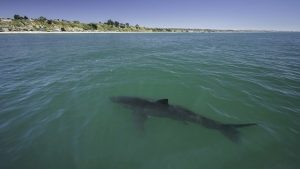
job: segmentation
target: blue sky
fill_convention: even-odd
[[[128,22],[131,24],[138,24],[151,27],[169,27],[192,28],[238,29],[283,30],[289,30],[300,31],[300,0],[205,0],[139,0],[0,0],[0,17],[11,17],[15,14],[24,15],[35,18],[40,16],[44,16],[48,18],[55,19],[78,20],[82,22],[94,22],[105,21],[110,18],[122,22]]]

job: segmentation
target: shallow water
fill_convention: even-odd
[[[186,169],[211,168],[215,169],[222,168],[275,168],[300,168],[300,33],[213,33],[209,34],[195,33],[180,34],[46,34],[24,35],[0,35],[0,168],[85,168],[126,169],[139,168],[148,169],[159,168]],[[168,98],[171,104],[180,105],[204,116],[226,123],[241,123],[256,122],[258,126],[240,129],[240,143],[233,143],[217,131],[204,128],[200,125],[184,123],[167,119],[151,118],[146,122],[145,130],[142,134],[134,127],[130,110],[110,102],[109,97],[119,95],[143,97],[153,99]]]

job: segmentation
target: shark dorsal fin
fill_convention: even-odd
[[[155,102],[160,103],[165,105],[168,105],[168,99],[160,99]]]

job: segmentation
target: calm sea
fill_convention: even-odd
[[[0,168],[75,169],[169,169],[219,169],[223,168],[240,169],[268,168],[266,169],[300,169],[300,33],[220,33],[138,34],[68,34],[0,35]],[[152,99],[168,98],[170,103],[184,107],[204,116],[226,123],[257,123],[259,125],[240,129],[240,142],[234,143],[217,131],[204,128],[200,125],[153,117],[148,119],[142,134],[137,130],[132,122],[132,115],[130,110],[112,103],[108,98],[119,95],[126,96],[135,96]]]

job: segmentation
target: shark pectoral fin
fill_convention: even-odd
[[[220,130],[222,134],[232,141],[236,143],[240,142],[239,141],[239,131],[236,129],[244,127],[253,126],[258,125],[255,123],[247,123],[245,124],[225,124],[221,125]]]
[[[147,119],[147,115],[145,113],[141,112],[134,111],[133,114],[133,118],[134,124],[140,131],[144,131],[144,124]]]
[[[220,128],[221,133],[225,136],[230,140],[235,143],[238,143],[239,141],[239,131],[235,130],[237,129],[231,126],[222,126],[224,127]]]
[[[160,103],[166,105],[168,105],[168,99],[161,99],[159,100],[155,101],[158,103]]]

